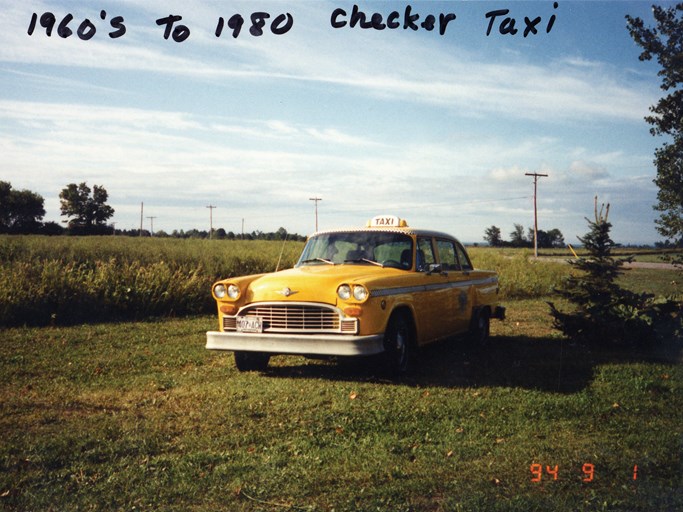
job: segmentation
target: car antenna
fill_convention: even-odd
[[[280,265],[284,249],[288,236],[289,233],[286,233],[281,249],[281,250],[278,261],[276,267],[275,271],[276,273],[279,269],[279,265]]]

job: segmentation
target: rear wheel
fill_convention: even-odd
[[[486,345],[490,334],[490,313],[488,308],[483,308],[478,311],[473,321],[473,325],[471,331],[471,337],[476,347],[480,347]]]
[[[267,368],[271,354],[260,352],[236,351],[234,354],[236,367],[241,371],[263,371]]]
[[[396,376],[404,375],[410,373],[414,368],[416,361],[416,347],[412,327],[408,319],[403,315],[394,315],[390,320],[384,339],[384,359],[386,368],[391,375]]]

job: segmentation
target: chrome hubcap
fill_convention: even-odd
[[[396,350],[397,359],[401,364],[405,356],[406,344],[404,333],[398,332],[396,338],[395,348]]]

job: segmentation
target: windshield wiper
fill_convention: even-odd
[[[364,262],[372,264],[377,266],[384,267],[384,265],[376,261],[371,260],[366,258],[360,258],[358,259],[349,259],[344,261],[344,263],[350,263],[348,262],[357,263]]]
[[[305,264],[315,262],[323,262],[331,265],[335,265],[336,264],[332,261],[327,259],[321,258],[314,258],[310,259],[304,260],[300,263]]]

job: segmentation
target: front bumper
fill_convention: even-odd
[[[213,350],[248,351],[264,352],[275,354],[318,355],[343,356],[362,356],[378,354],[384,351],[383,334],[365,336],[324,334],[310,335],[277,334],[263,333],[245,333],[209,331],[207,335],[206,349]]]

